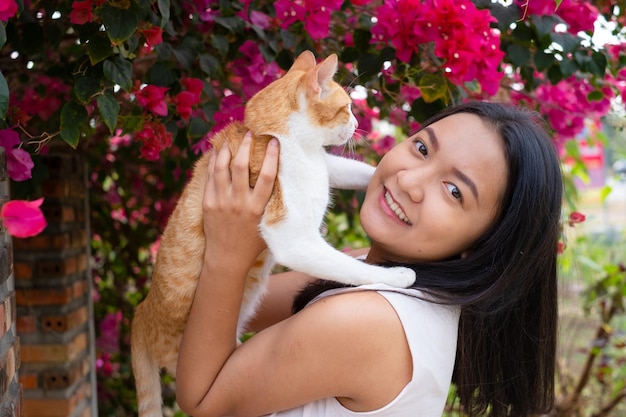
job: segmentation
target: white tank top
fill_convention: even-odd
[[[426,301],[417,297],[425,295],[418,290],[393,288],[384,284],[373,284],[351,288],[344,288],[328,291],[317,297],[312,302],[340,292],[374,290],[386,298],[396,311],[403,326],[411,353],[413,364],[412,379],[393,400],[386,405],[376,410],[364,412],[355,412],[346,408],[334,397],[315,401],[303,406],[269,415],[273,417],[346,417],[362,416],[379,417],[441,417],[449,391],[455,358],[460,308],[453,306],[446,306]]]

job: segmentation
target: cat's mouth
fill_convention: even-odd
[[[384,193],[384,197],[386,202],[388,206],[398,218],[400,220],[406,224],[411,225],[410,221],[402,209],[393,199],[389,191],[385,189]]]

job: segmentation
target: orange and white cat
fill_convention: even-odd
[[[244,123],[232,123],[213,138],[213,146],[218,148],[226,142],[234,155],[246,131],[253,134],[250,167],[251,186],[256,182],[267,144],[273,136],[280,142],[279,170],[272,194],[259,227],[268,247],[255,262],[256,266],[249,271],[239,323],[240,332],[253,314],[265,290],[266,282],[275,263],[324,279],[355,285],[381,282],[398,287],[407,287],[415,281],[415,273],[407,268],[384,268],[363,263],[331,247],[320,234],[320,228],[329,200],[329,188],[362,189],[366,187],[374,168],[365,163],[328,154],[323,146],[343,144],[351,138],[357,126],[356,119],[352,113],[350,96],[333,80],[337,67],[337,56],[333,54],[317,65],[313,53],[306,51],[297,58],[288,72],[252,97],[246,106]],[[202,214],[202,200],[208,165],[208,152],[196,163],[192,178],[186,187],[164,231],[157,256],[150,290],[145,300],[137,307],[132,324],[131,351],[140,417],[162,417],[160,369],[175,374],[179,346],[203,262],[205,242]]]

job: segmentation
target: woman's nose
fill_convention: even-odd
[[[424,192],[423,181],[415,170],[404,170],[397,173],[398,183],[401,190],[405,192],[410,198],[413,202],[418,203],[422,201],[424,197]]]

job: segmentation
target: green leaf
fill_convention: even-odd
[[[194,139],[198,139],[202,138],[205,134],[209,132],[209,125],[204,121],[200,118],[196,117],[197,118],[191,118],[188,129],[188,133],[189,137]]]
[[[199,66],[202,71],[207,75],[211,77],[216,77],[219,73],[220,65],[220,61],[215,57],[209,54],[201,54],[198,58]]]
[[[563,49],[564,53],[572,52],[580,46],[581,40],[583,39],[569,33],[551,33],[550,38],[553,42],[559,44]]]
[[[560,67],[559,65],[554,65],[549,68],[547,73],[548,77],[548,78],[552,84],[556,84],[561,81],[564,77]]]
[[[87,49],[91,64],[93,66],[109,57],[113,51],[110,40],[107,36],[100,32],[99,34],[91,38],[87,44]]]
[[[443,77],[431,74],[426,74],[419,79],[418,84],[422,97],[426,103],[432,103],[439,99],[445,99],[447,95],[448,90],[447,89],[446,83]]]
[[[72,147],[76,148],[78,145],[80,134],[80,126],[87,122],[88,113],[84,107],[73,101],[68,101],[63,107],[61,111],[60,126],[61,131],[60,135],[62,139]]]
[[[364,53],[359,56],[357,64],[357,68],[361,77],[365,77],[366,80],[378,74],[382,66],[382,64],[379,59],[378,56],[370,53]]]
[[[515,28],[512,33],[515,38],[521,41],[528,42],[532,41],[536,38],[536,34],[528,24],[524,21],[520,22],[517,22]]]
[[[538,34],[539,38],[552,33],[555,26],[560,23],[564,23],[562,19],[555,15],[531,15],[530,19],[535,26]]]
[[[161,22],[159,26],[164,27],[170,19],[170,0],[158,0],[158,8],[161,15]]]
[[[605,98],[603,92],[599,91],[600,90],[596,90],[594,91],[593,91],[587,95],[587,100],[590,101],[599,101]]]
[[[128,92],[132,89],[132,66],[131,62],[119,56],[116,56],[104,62],[103,69],[105,78],[113,82],[118,85],[123,89]]]
[[[422,122],[433,116],[446,107],[445,103],[441,100],[431,103],[426,103],[422,97],[414,100],[411,106],[410,114],[419,122]]]
[[[370,31],[361,29],[356,29],[353,33],[354,44],[357,49],[361,51],[366,51],[369,49],[371,40],[371,35]]]
[[[0,119],[5,120],[7,114],[10,94],[7,82],[1,71],[0,71]]]
[[[220,25],[227,29],[231,32],[235,32],[238,33],[243,32],[245,25],[243,19],[235,16],[227,17],[216,15],[214,17],[214,22]]]
[[[134,2],[130,2],[130,6],[126,9],[114,7],[107,3],[102,6],[100,14],[108,35],[111,41],[116,44],[122,43],[133,35],[137,29],[139,19],[137,7]]]
[[[76,97],[80,103],[85,105],[90,103],[93,99],[93,97],[101,91],[100,80],[86,76],[76,79],[74,86],[74,93]]]
[[[534,54],[533,59],[536,69],[541,72],[548,68],[553,64],[555,60],[553,55],[546,53],[543,51],[538,51]]]
[[[517,66],[523,66],[527,64],[530,60],[531,55],[529,49],[516,44],[510,44],[506,49],[507,55],[513,64]]]
[[[225,36],[217,34],[215,34],[211,36],[211,45],[218,51],[221,56],[226,56],[228,52],[229,47],[229,43],[230,44],[228,40]]]
[[[104,94],[97,96],[97,104],[98,110],[105,124],[109,129],[109,133],[113,133],[115,128],[117,124],[117,119],[119,112],[120,107],[115,97],[108,91]]]
[[[589,70],[592,74],[600,76],[604,76],[606,71],[607,63],[607,58],[605,54],[598,51],[594,51],[591,56],[591,60],[589,64]]]
[[[561,4],[563,0],[555,0],[555,12]]]
[[[6,28],[5,28],[4,24],[0,23],[0,48],[2,48],[6,42],[7,40]]]
[[[566,59],[562,61],[561,61],[559,66],[562,74],[564,78],[566,78],[574,74],[577,70],[578,69],[575,63],[572,61]]]

